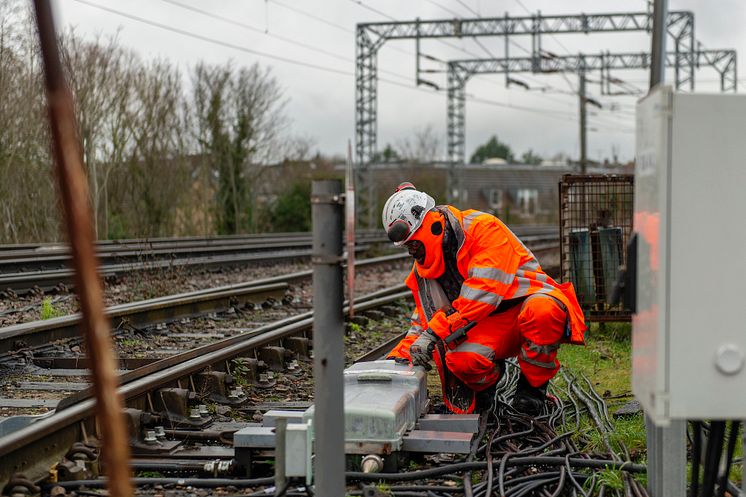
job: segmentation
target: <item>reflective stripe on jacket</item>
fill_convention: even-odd
[[[520,298],[539,293],[550,295],[564,304],[568,314],[569,331],[562,341],[583,344],[586,327],[584,317],[571,283],[560,284],[543,272],[538,261],[527,247],[514,235],[506,225],[493,215],[474,210],[461,211],[451,206],[440,206],[439,211],[446,215],[458,241],[457,264],[459,273],[465,278],[459,296],[450,304],[467,321],[480,321],[496,310],[503,300]],[[424,329],[439,307],[434,304],[442,299],[442,291],[437,281],[419,277],[414,266],[405,282],[414,294],[420,324]]]

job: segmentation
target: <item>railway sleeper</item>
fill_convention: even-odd
[[[133,455],[168,454],[183,443],[179,440],[167,440],[165,430],[161,423],[163,422],[163,418],[141,410],[132,408],[126,408],[125,411],[129,436],[130,436],[130,445]]]
[[[307,361],[311,361],[311,340],[306,337],[288,337],[283,340],[283,345],[288,349],[294,353],[297,360]]]
[[[276,384],[272,372],[268,370],[267,364],[263,361],[252,357],[240,357],[231,361],[234,377],[240,377],[246,384],[260,388],[271,388]]]
[[[243,404],[248,400],[245,395],[241,395],[243,392],[236,383],[235,378],[230,374],[220,371],[208,371],[197,374],[194,378],[194,385],[198,396],[202,399],[207,399],[217,403],[235,406],[239,406]]]
[[[197,397],[196,393],[183,388],[165,388],[157,390],[152,397],[152,408],[154,412],[168,420],[170,425],[200,428],[205,426],[210,423],[212,419],[208,411],[192,405],[190,407],[190,401],[195,401]]]
[[[295,354],[290,350],[280,346],[266,346],[257,350],[257,355],[258,359],[264,362],[271,371],[276,372],[284,372],[287,368],[287,363],[292,360]]]

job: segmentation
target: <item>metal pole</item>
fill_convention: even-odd
[[[587,137],[586,88],[586,76],[584,68],[581,68],[579,75],[580,80],[579,85],[580,127],[580,170],[581,174],[585,175],[587,171]]]
[[[346,195],[345,199],[346,227],[347,268],[347,292],[349,312],[349,318],[354,317],[354,300],[355,278],[355,246],[356,240],[355,225],[355,194],[354,171],[351,142],[348,140],[348,161],[346,179]]]
[[[287,422],[287,418],[276,418],[275,431],[275,462],[274,467],[275,473],[274,477],[275,483],[275,495],[279,495],[284,489],[287,480],[286,475],[286,444]]]
[[[416,76],[415,80],[416,86],[420,86],[420,76],[419,78],[420,70],[420,35],[419,37],[420,29],[420,18],[418,17],[415,22],[416,22],[416,31],[417,35],[415,39],[416,45]]]
[[[313,261],[314,327],[313,335],[315,399],[314,429],[315,437],[315,455],[314,474],[316,495],[328,497],[343,497],[345,493],[345,475],[343,389],[344,345],[342,248],[343,205],[341,181],[336,180],[319,180],[312,183]]]
[[[648,450],[648,492],[651,497],[665,497],[677,495],[686,495],[687,466],[686,441],[686,420],[672,420],[668,427],[656,426],[647,414],[645,418],[646,432],[646,438]]]
[[[90,206],[88,185],[83,168],[81,144],[78,137],[72,94],[66,82],[60,57],[50,0],[35,0],[34,4],[44,70],[53,154],[75,271],[75,289],[79,299],[82,313],[82,326],[92,371],[97,413],[103,436],[102,458],[108,470],[108,490],[111,497],[123,497],[132,495],[129,464],[129,441],[124,422],[122,399],[117,392],[118,378],[116,373],[117,363],[113,351],[109,322],[104,313],[103,286],[98,274],[94,243],[93,220]]]
[[[649,86],[651,90],[656,85],[664,83],[665,79],[666,38],[666,23],[668,8],[668,0],[654,0],[653,11],[653,26],[651,54],[651,65],[650,82]]]

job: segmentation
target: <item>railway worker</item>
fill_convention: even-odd
[[[557,349],[561,343],[583,344],[586,327],[572,284],[560,284],[545,274],[531,251],[495,216],[475,210],[461,211],[452,206],[436,206],[434,199],[425,192],[417,191],[411,183],[402,183],[384,205],[382,219],[389,238],[397,246],[405,246],[415,261],[406,283],[413,293],[416,306],[407,336],[391,351],[388,358],[430,368],[429,361],[434,360],[441,378],[445,405],[454,413],[468,413],[491,406],[497,382],[505,367],[504,358],[517,357],[521,372],[512,405],[517,410],[534,416],[543,410],[548,382],[558,371]]]

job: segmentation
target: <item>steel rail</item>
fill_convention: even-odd
[[[216,364],[222,363],[258,348],[308,330],[313,322],[312,311],[257,328],[252,334],[233,337],[154,363],[120,377],[119,395],[127,402],[147,393]],[[80,439],[85,429],[84,421],[93,415],[96,403],[93,398],[87,398],[0,439],[0,459],[14,462],[0,466],[0,483],[4,484],[12,474],[25,471],[28,478],[39,478],[48,471],[50,459],[59,459],[73,442]],[[355,307],[362,311],[385,305],[400,299],[410,297],[410,292],[401,285],[356,299]]]
[[[120,375],[120,383],[125,384],[163,369],[177,365],[186,360],[190,360],[204,354],[210,353],[232,344],[238,343],[248,338],[265,333],[274,329],[293,325],[312,317],[312,311],[281,319],[258,328],[248,333],[232,337],[166,358],[157,361]],[[360,299],[363,304],[368,300],[385,299],[393,294],[402,294],[406,288],[404,284],[373,292]],[[87,389],[69,396],[61,401],[56,410],[60,411],[76,403],[91,397],[91,391]],[[349,303],[345,301],[345,307]]]
[[[287,233],[268,233],[248,235],[226,235],[210,237],[155,238],[107,240],[100,240],[95,243],[96,251],[100,253],[111,253],[136,250],[146,251],[155,250],[204,249],[246,245],[270,246],[274,243],[290,242],[295,243],[307,242],[310,246],[311,236],[306,232]],[[70,255],[69,245],[64,242],[33,244],[0,244],[0,260],[17,258],[25,254],[32,256],[59,256]],[[385,233],[381,230],[362,231],[357,238],[361,240],[386,240]]]
[[[137,263],[118,264],[100,267],[99,272],[100,276],[105,278],[114,276],[118,274],[129,273],[136,271],[144,271],[161,270],[195,266],[204,268],[213,267],[227,267],[240,265],[297,259],[308,259],[311,255],[311,249],[303,250],[290,250],[277,253],[258,253],[211,256],[186,259],[144,261]],[[62,284],[71,285],[73,281],[73,271],[69,269],[55,269],[55,270],[20,273],[4,274],[0,275],[0,289],[9,289],[18,294],[26,293],[37,287],[43,290],[50,290]],[[364,250],[368,247],[358,247],[358,250]]]
[[[402,333],[389,340],[355,359],[353,362],[358,363],[356,362],[370,361],[377,360],[382,358],[384,354],[392,350],[406,335],[406,333]]]
[[[311,236],[309,232],[280,232],[276,233],[263,233],[232,235],[226,235],[211,237],[187,237],[171,238],[163,237],[135,239],[98,240],[95,244],[98,250],[114,251],[121,249],[140,249],[147,250],[155,248],[206,247],[221,245],[256,243],[270,243],[274,240],[279,242],[293,240],[308,240],[310,245]],[[42,256],[46,254],[66,254],[70,251],[68,245],[63,242],[52,243],[0,244],[0,260],[11,258],[16,258],[18,254],[25,252],[38,256]],[[559,233],[556,225],[536,224],[538,225],[511,225],[510,229],[519,236],[534,234],[540,234]],[[384,231],[378,229],[368,230],[359,228],[356,232],[356,240],[377,240],[385,237]]]
[[[247,302],[260,303],[270,297],[281,298],[290,283],[308,279],[313,275],[311,269],[285,274],[245,283],[235,284],[160,297],[143,301],[112,306],[106,309],[107,315],[112,321],[114,329],[124,324],[140,327],[159,322],[171,321],[226,309],[231,306]],[[19,324],[0,328],[0,358],[18,348],[15,342],[24,341],[24,348],[46,345],[51,341],[73,337],[79,335],[80,314]],[[408,258],[408,254],[396,254],[380,257],[358,260],[356,267],[366,267],[381,264],[398,262]]]
[[[249,285],[238,288],[216,291],[207,293],[202,291],[191,294],[183,294],[175,298],[166,297],[148,300],[136,303],[112,306],[106,309],[105,313],[115,329],[125,325],[140,327],[159,322],[167,322],[226,309],[232,306],[248,302],[261,303],[270,297],[281,298],[289,286],[285,283]],[[56,340],[72,338],[78,336],[82,317],[79,313],[52,319],[23,323],[0,329],[0,360],[4,356],[20,349],[42,346]]]
[[[262,233],[212,236],[214,237],[162,237],[135,239],[125,239],[99,240],[95,242],[96,250],[138,249],[193,247],[207,247],[233,244],[262,243],[269,244],[273,241],[308,240],[310,245],[311,236],[309,232],[272,232]],[[65,242],[51,242],[47,243],[7,244],[0,244],[0,259],[5,259],[4,255],[29,251],[39,254],[50,253],[68,253],[69,247]],[[385,238],[384,230],[358,230],[358,239]],[[532,229],[536,227],[547,228],[548,225],[517,225],[519,230],[526,226]]]
[[[110,265],[127,262],[138,262],[145,259],[150,260],[183,258],[230,253],[270,251],[280,248],[287,249],[311,248],[310,235],[306,233],[286,234],[260,236],[256,235],[237,238],[222,237],[199,239],[195,242],[190,239],[164,239],[150,241],[146,240],[124,240],[97,244],[97,257],[102,265]],[[62,244],[36,245],[0,245],[0,274],[66,268],[70,259],[69,246]],[[512,230],[521,237],[558,235],[557,227],[544,225],[518,225]],[[357,239],[358,245],[368,245],[374,243],[389,243],[388,239],[381,230],[359,233]]]
[[[237,254],[168,260],[150,260],[133,263],[107,265],[100,268],[99,272],[102,277],[111,277],[123,273],[196,266],[203,267],[222,267],[246,264],[252,262],[264,262],[294,259],[309,259],[312,251],[308,250],[290,250],[269,254],[264,252],[245,254],[241,253]],[[43,290],[52,290],[61,284],[68,285],[72,283],[73,271],[68,269],[51,269],[53,270],[0,274],[0,289],[9,289],[18,294],[26,293],[36,288]],[[533,233],[520,238],[533,252],[543,252],[555,250],[559,247],[559,236],[555,231],[550,234]],[[368,249],[368,245],[359,245],[356,250],[363,251]]]
[[[101,265],[108,266],[120,263],[191,258],[240,253],[258,253],[281,249],[285,250],[311,248],[311,240],[303,239],[292,240],[275,238],[248,243],[241,241],[210,245],[161,247],[153,246],[116,246],[97,249],[97,257]],[[68,267],[71,260],[67,247],[61,247],[53,252],[42,252],[35,250],[0,252],[0,273],[9,273]],[[366,247],[373,243],[386,243],[390,241],[384,235],[375,237],[362,237],[358,239],[357,247]]]

